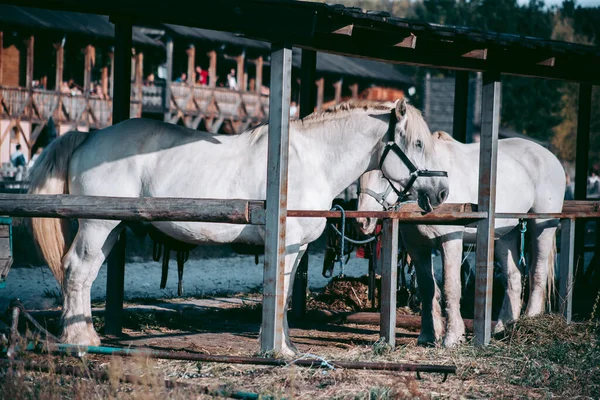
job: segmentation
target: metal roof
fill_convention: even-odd
[[[4,27],[19,28],[23,28],[35,30],[49,30],[67,33],[79,34],[104,39],[112,39],[114,36],[114,25],[109,20],[109,16],[73,12],[49,10],[43,9],[0,4],[0,26]],[[134,43],[153,46],[162,46],[162,43],[151,38],[134,29],[132,38]]]

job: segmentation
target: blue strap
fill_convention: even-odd
[[[525,234],[527,230],[527,221],[526,221],[522,219],[519,220],[520,242],[520,250],[519,267],[524,268],[526,267],[525,250]]]

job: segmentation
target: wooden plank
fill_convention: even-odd
[[[412,32],[411,34],[405,37],[400,41],[393,46],[397,47],[415,49],[416,47],[417,37]]]
[[[167,220],[180,221],[213,222],[240,224],[259,223],[256,217],[252,215],[255,209],[265,209],[264,201],[233,199],[226,200],[222,199],[146,198],[105,197],[99,196],[11,194],[0,194],[0,215],[70,218],[86,218],[116,220],[143,221],[163,221]]]
[[[267,166],[267,205],[263,289],[263,306],[261,336],[261,351],[281,350],[284,344],[283,325],[286,301],[284,297],[284,279],[286,244],[286,224],[288,177],[289,131],[289,108],[291,96],[292,46],[277,44],[272,44],[271,51],[271,71],[269,109],[269,124]]]
[[[452,136],[462,143],[467,143],[467,124],[468,104],[469,82],[469,75],[468,71],[457,71],[455,74],[454,108]]]
[[[575,184],[574,193],[575,200],[586,200],[587,196],[587,180],[589,164],[590,130],[591,114],[592,86],[588,84],[579,84],[579,90],[578,113],[577,125],[576,148]],[[585,221],[577,221],[575,229],[575,265],[582,266],[575,271],[576,275],[575,280],[579,283],[583,279],[584,273],[584,263]],[[585,295],[578,292],[576,296]]]
[[[314,112],[316,100],[316,88],[315,84],[316,72],[316,52],[309,50],[302,50],[301,69],[301,85],[300,104],[299,117],[303,118]]]
[[[568,324],[572,318],[573,279],[574,256],[575,244],[575,219],[563,219],[561,222],[561,247],[559,269],[559,311],[565,318]]]
[[[486,345],[490,342],[491,330],[492,293],[494,256],[494,229],[496,194],[496,176],[498,135],[500,120],[500,97],[501,91],[500,74],[495,72],[487,72],[483,74],[482,119],[480,150],[478,204],[478,211],[488,212],[487,218],[479,221],[477,227],[476,271],[475,294],[474,333],[475,345]]]
[[[397,276],[398,264],[397,260],[398,252],[398,220],[390,219],[383,220],[382,236],[382,264],[381,287],[381,311],[380,338],[384,340],[390,347],[395,347],[396,331],[396,306]]]

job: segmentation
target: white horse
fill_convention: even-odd
[[[441,340],[443,333],[440,306],[440,294],[434,278],[430,253],[433,248],[441,250],[443,266],[443,285],[447,318],[446,333],[443,342],[444,346],[452,346],[463,340],[465,329],[460,313],[461,281],[460,277],[463,243],[476,243],[476,229],[460,226],[408,225],[402,224],[400,230],[402,239],[415,265],[422,304],[422,328],[418,341],[422,344],[429,344]],[[565,188],[565,173],[559,161],[550,151],[532,141],[521,139],[506,139],[498,141],[496,212],[533,212],[546,213],[561,212]],[[443,170],[447,171],[450,184],[450,194],[447,201],[453,203],[478,203],[478,189],[479,143],[462,144],[443,132],[437,132],[433,134],[434,153]],[[521,272],[519,268],[519,239],[518,220],[496,219],[495,228],[496,237],[495,248],[495,260],[500,263],[505,281],[505,296],[495,330],[500,331],[505,323],[518,318],[521,310]],[[525,315],[531,316],[541,313],[544,308],[545,288],[553,283],[554,275],[555,235],[558,220],[530,220],[528,226],[532,240],[530,278],[530,296]],[[360,180],[359,210],[379,210],[392,207],[397,201],[397,195],[380,171],[373,171],[363,175]],[[370,218],[357,218],[364,234],[373,234],[377,220]]]
[[[232,136],[210,134],[150,120],[132,119],[99,131],[89,133],[73,132],[59,138],[42,153],[31,173],[31,193],[44,194],[66,193],[98,196],[266,199],[267,125]],[[406,122],[409,116],[420,114],[403,100],[395,103],[363,102],[349,102],[290,124],[288,209],[329,209],[335,196],[366,172],[381,167],[389,178],[404,185],[410,177],[408,169],[398,156],[389,153],[382,166],[380,160],[386,147],[401,149],[411,159],[418,157],[422,165],[435,169],[439,165],[432,152],[433,141],[423,120],[412,117],[410,127]],[[80,219],[77,235],[70,244],[66,227],[58,219],[33,218],[32,225],[34,235],[48,264],[61,285],[64,298],[62,317],[62,338],[65,342],[84,345],[99,344],[99,339],[91,324],[90,289],[100,267],[124,226],[117,221]],[[197,244],[220,243],[246,243],[259,245],[264,243],[264,226],[215,223],[181,222],[153,222],[154,226],[167,235],[180,241]],[[325,218],[287,218],[284,295],[288,299],[296,267],[308,244],[319,237],[325,227]],[[447,198],[448,180],[442,177],[427,177],[418,180],[412,191],[427,212],[438,206]],[[289,338],[286,318],[283,334],[286,340],[282,352],[290,355],[294,350]]]

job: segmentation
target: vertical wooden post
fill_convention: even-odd
[[[454,106],[453,125],[453,129],[452,136],[457,140],[465,144],[467,140],[467,119],[468,103],[469,81],[469,75],[468,71],[456,71],[455,76]]]
[[[316,108],[318,112],[322,111],[323,104],[324,98],[324,78],[321,78],[316,81],[317,91],[317,97]]]
[[[351,91],[351,95],[353,100],[357,100],[358,99],[358,95],[359,87],[358,83],[353,83],[355,84],[351,84],[349,87]]]
[[[236,71],[237,75],[236,80],[237,80],[238,88],[239,91],[244,91],[246,90],[244,82],[244,78],[245,70],[244,72],[245,58],[245,54],[243,53],[236,57],[237,70]]]
[[[496,177],[498,133],[500,120],[500,93],[501,89],[500,74],[496,72],[487,72],[483,74],[482,119],[480,149],[478,203],[478,211],[488,212],[488,217],[478,222],[477,229],[476,272],[475,293],[474,338],[477,345],[488,345],[491,335],[491,317],[494,251],[494,231],[496,192]]]
[[[135,68],[136,66],[135,75],[135,85],[137,101],[141,103],[142,99],[143,74],[143,53],[141,52],[136,53]],[[141,110],[141,105],[140,108]]]
[[[256,93],[260,94],[261,92],[262,87],[263,83],[263,67],[264,61],[262,56],[259,56],[256,60],[256,72],[255,87]]]
[[[119,19],[115,21],[111,19],[115,26],[114,78],[113,99],[113,124],[126,120],[130,115],[131,71],[132,26],[130,21],[126,21]],[[117,243],[111,252],[107,264],[107,286],[105,332],[111,335],[120,335],[122,331],[122,320],[124,289],[125,249],[126,245],[125,238],[126,238],[124,230],[119,236]]]
[[[335,92],[334,98],[336,106],[337,105],[341,103],[342,85],[343,80],[340,78],[341,79],[337,81],[333,84]]]
[[[573,268],[575,244],[575,219],[561,219],[561,247],[559,269],[559,311],[565,318],[568,324],[571,322],[572,314],[573,280]]]
[[[104,97],[104,98],[108,98],[109,94],[108,95],[109,85],[109,80],[108,67],[104,66],[102,69],[101,83],[102,89],[102,93]]]
[[[216,77],[217,59],[217,55],[216,51],[213,50],[208,53],[209,61],[209,87],[214,88],[216,87],[217,75]]]
[[[380,327],[380,337],[389,345],[395,347],[396,331],[396,309],[397,277],[398,263],[397,259],[398,253],[398,220],[394,219],[384,219],[382,231],[382,260],[381,291],[380,318],[381,322]]]
[[[174,43],[172,37],[167,37],[166,44],[166,74],[165,85],[163,93],[163,99],[164,121],[166,122],[170,120],[171,98],[171,87],[173,76],[173,59]]]
[[[316,59],[316,51],[303,49],[302,51],[301,70],[301,85],[299,117],[303,118],[310,114],[314,111],[315,103],[315,89]],[[297,319],[303,318],[306,313],[306,295],[308,283],[308,251],[306,251],[301,260],[296,272],[293,288],[292,301],[292,314]]]
[[[187,72],[187,81],[188,85],[192,86],[194,85],[196,81],[195,76],[195,49],[194,45],[189,45],[188,49],[186,51],[188,57]]]
[[[30,36],[27,40],[27,50],[26,57],[27,55],[26,64],[26,88],[30,90],[32,89],[32,86],[34,74],[34,36]]]
[[[576,160],[575,183],[574,194],[575,200],[587,200],[587,181],[589,164],[590,131],[591,113],[592,85],[580,83],[579,88],[578,115],[577,125],[576,148]],[[582,283],[584,273],[585,227],[587,220],[577,220],[575,230],[575,257],[574,261],[576,268],[575,273],[576,275],[575,280],[577,284]],[[582,291],[577,291],[576,296],[584,295]]]
[[[87,45],[84,49],[84,85],[83,89],[85,98],[89,97],[90,92],[91,88],[91,77],[94,59],[95,59],[95,48],[91,45]]]
[[[3,57],[4,59],[3,52],[3,31],[0,31],[0,86],[3,82]]]
[[[60,93],[63,80],[64,70],[64,47],[61,41],[60,43],[55,44],[56,54],[56,65],[55,86],[55,90]]]
[[[286,302],[284,295],[284,278],[286,247],[286,226],[287,204],[289,136],[289,109],[291,94],[292,46],[273,43],[271,49],[271,77],[270,82],[267,178],[265,255],[263,285],[263,307],[261,337],[261,351],[281,350],[284,342],[283,331],[283,325]]]
[[[110,87],[110,92],[109,94],[111,99],[114,99],[114,82],[115,84],[114,78],[115,68],[114,61],[115,63],[114,53],[114,49],[111,51],[109,51],[108,55],[110,62],[110,73],[109,77]],[[114,110],[114,106],[113,104],[113,108]]]

